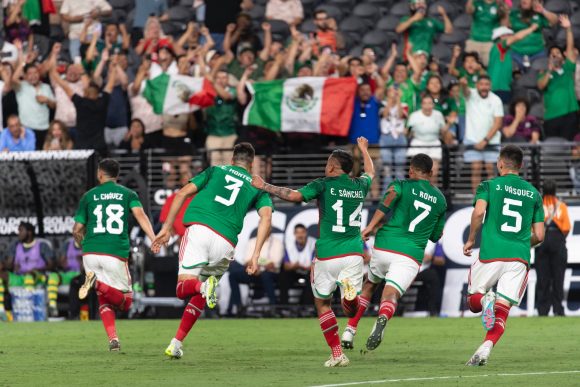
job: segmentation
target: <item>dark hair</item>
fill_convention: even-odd
[[[351,172],[353,168],[354,162],[352,155],[350,153],[340,149],[337,149],[332,152],[331,157],[332,158],[336,160],[340,165],[341,169],[347,174]]]
[[[502,160],[510,167],[518,170],[521,168],[523,160],[523,152],[521,148],[515,145],[507,145],[501,149],[499,157]]]
[[[306,230],[307,230],[307,229],[305,225],[301,223],[299,223],[295,225],[294,230],[296,230],[300,228]]]
[[[554,44],[555,45],[551,45],[548,50],[548,56],[552,50],[555,49],[559,50],[561,55],[564,56],[564,51],[562,47],[558,45]]]
[[[353,57],[349,59],[348,62],[347,62],[349,66],[350,66],[353,61],[357,61],[361,64],[363,63],[361,59],[358,57]]]
[[[246,142],[242,142],[234,146],[233,154],[233,158],[234,162],[238,162],[247,164],[251,164],[253,162],[255,155],[255,149],[250,143]]]
[[[557,184],[555,180],[548,179],[550,180],[545,180],[543,184],[543,194],[546,195],[556,196]]]
[[[329,14],[323,9],[319,9],[314,12],[314,18],[316,18],[316,16],[323,13],[327,15]]]
[[[119,163],[115,160],[110,158],[107,158],[100,161],[98,167],[101,171],[105,173],[108,177],[115,178],[119,177],[120,167]]]
[[[38,69],[37,65],[34,61],[33,63],[29,63],[25,65],[23,70],[25,74],[27,73],[29,69],[34,68]]]
[[[143,129],[143,130],[145,129],[145,125],[143,121],[141,119],[137,118],[133,118],[130,122],[130,126],[129,124],[130,127],[134,122],[138,122],[141,126]]]
[[[430,94],[426,93],[424,93],[421,97],[421,102],[425,99],[429,99],[434,103],[435,103],[435,99]]]
[[[19,226],[20,227],[24,228],[26,231],[31,232],[34,237],[35,233],[35,226],[32,224],[28,222],[21,222]]]
[[[479,75],[478,82],[482,80],[487,80],[491,82],[491,78],[486,74],[482,74],[484,75]]]
[[[97,92],[100,92],[100,87],[96,82],[92,81],[90,81],[87,87],[88,88],[92,88],[97,90]]]
[[[433,167],[433,161],[430,156],[423,153],[420,153],[414,156],[413,156],[410,162],[410,167],[417,171],[421,173],[427,174],[431,172]]]
[[[515,116],[515,108],[517,104],[521,103],[525,104],[526,109],[526,113],[529,113],[530,109],[530,103],[526,96],[518,96],[513,99],[510,104],[509,109],[510,114]]]
[[[475,59],[475,61],[480,62],[479,55],[477,52],[465,52],[463,58],[463,62],[469,57],[471,57]]]

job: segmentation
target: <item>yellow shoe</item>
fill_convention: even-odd
[[[170,344],[165,351],[165,355],[171,358],[172,359],[180,359],[183,355],[183,351],[181,347],[181,342],[177,341],[176,339],[172,339],[172,340]]]
[[[344,295],[344,299],[348,301],[351,301],[355,299],[357,295],[357,291],[355,287],[351,283],[350,279],[346,278],[341,281],[341,286],[343,287]]]
[[[201,285],[201,294],[206,300],[208,307],[211,309],[215,308],[217,304],[217,297],[216,293],[218,282],[217,278],[215,276],[211,276]]]

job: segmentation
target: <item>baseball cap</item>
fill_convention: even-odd
[[[501,26],[494,29],[492,35],[492,40],[495,40],[503,36],[508,35],[514,34],[514,31],[509,28],[504,26]]]

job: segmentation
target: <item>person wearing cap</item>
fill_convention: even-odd
[[[246,44],[238,44],[236,57],[232,51],[232,41],[234,32],[236,28],[235,24],[228,25],[223,45],[224,51],[224,62],[227,66],[228,73],[231,74],[239,80],[244,73],[245,69],[251,66],[255,66],[255,70],[252,72],[251,79],[256,80],[262,76],[265,62],[268,58],[272,39],[271,28],[269,23],[262,23],[262,28],[264,32],[264,47],[257,56],[252,45]]]
[[[445,10],[442,6],[438,6],[437,10],[443,19],[443,23],[437,19],[427,16],[427,0],[409,0],[410,16],[404,16],[398,25],[395,30],[398,34],[404,34],[405,44],[409,41],[412,45],[413,52],[424,51],[430,55],[434,38],[439,33],[449,34],[453,32],[453,26]]]
[[[492,82],[492,91],[499,96],[503,103],[506,104],[510,102],[512,93],[511,88],[513,78],[512,59],[512,45],[530,35],[540,27],[536,24],[531,24],[528,28],[521,30],[515,34],[510,28],[503,26],[494,29],[492,35],[493,44],[490,51],[489,60],[488,72]]]
[[[483,65],[487,67],[489,62],[489,55],[492,45],[492,33],[494,29],[500,25],[500,21],[506,14],[507,9],[503,0],[468,0],[466,4],[466,13],[472,16],[472,21],[469,39],[465,43],[465,52],[477,52]]]
[[[566,238],[571,228],[567,205],[556,196],[557,186],[555,180],[545,180],[543,188],[543,204],[545,215],[545,222],[546,232],[544,242],[536,248],[535,263],[537,278],[536,290],[538,302],[537,308],[540,316],[547,316],[552,307],[555,316],[564,316],[564,309],[562,303],[564,296],[564,279],[567,262]]]

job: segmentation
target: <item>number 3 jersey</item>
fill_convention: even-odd
[[[85,225],[86,233],[82,244],[83,254],[93,254],[108,255],[123,259],[128,259],[130,247],[128,220],[128,215],[133,207],[142,207],[136,192],[114,182],[106,182],[86,192],[81,199],[78,210],[75,215],[75,221]]]
[[[196,185],[198,192],[192,200],[185,213],[183,219],[184,225],[199,224],[205,225],[229,241],[234,247],[237,243],[238,235],[242,229],[246,214],[252,208],[273,207],[270,196],[266,193],[253,187],[251,183],[252,177],[246,169],[237,166],[226,165],[210,167],[189,181]]]
[[[365,174],[358,178],[350,178],[346,173],[336,177],[327,177],[316,179],[297,191],[302,194],[304,203],[317,198],[319,210],[319,228],[320,236],[316,243],[316,257],[321,260],[351,255],[363,255],[363,241],[361,235],[361,215],[363,203],[371,185],[371,178]]]
[[[445,215],[447,208],[446,200],[443,194],[427,180],[406,179],[393,181],[389,186],[382,201],[379,205],[379,210],[385,213],[392,211],[391,218],[378,230],[373,248],[387,251],[406,256],[421,264],[424,256],[424,251],[428,240],[436,242],[441,237],[445,221]]]
[[[531,228],[533,223],[544,223],[544,212],[542,199],[538,191],[529,183],[517,175],[513,174],[507,174],[479,184],[474,200],[474,206],[478,199],[487,201],[487,208],[482,230],[479,258],[482,261],[521,261],[529,266],[530,258],[530,250]]]

